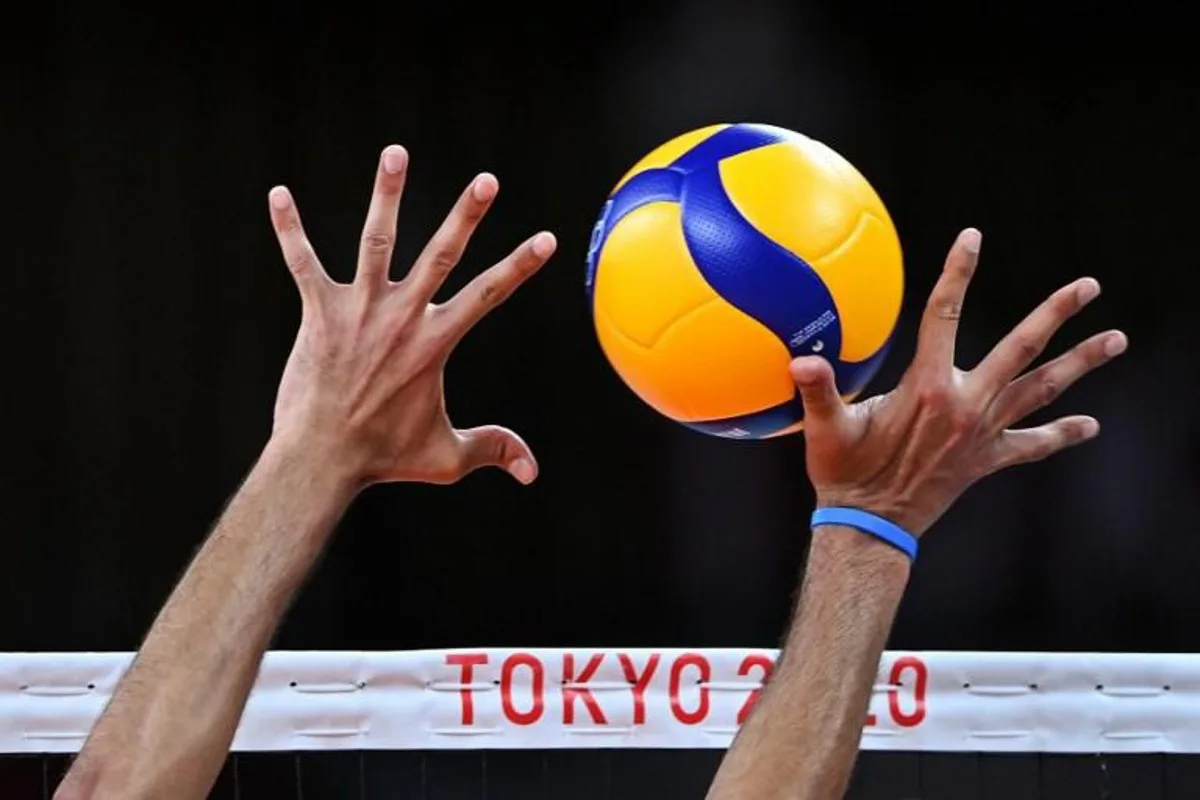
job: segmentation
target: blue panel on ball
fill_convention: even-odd
[[[805,261],[768,238],[744,218],[727,195],[717,165],[690,174],[685,182],[681,202],[685,241],[699,271],[718,294],[740,310],[763,324],[784,342],[792,356],[818,354],[836,358],[841,346],[840,324],[833,299],[821,278]]]
[[[784,141],[783,135],[764,127],[747,124],[739,124],[725,128],[701,142],[675,160],[669,167],[686,173],[714,166],[721,160],[764,146]]]
[[[613,194],[605,205],[593,229],[587,255],[587,270],[585,280],[585,288],[590,301],[600,253],[607,238],[615,226],[628,214],[638,208],[653,202],[678,202],[683,182],[683,174],[669,169],[658,168],[646,170],[632,177]]]
[[[698,422],[684,422],[685,426],[707,434],[734,439],[762,439],[777,433],[803,418],[803,408],[798,396],[782,404],[754,413],[726,419]]]
[[[709,137],[675,160],[669,167],[648,169],[633,176],[610,197],[593,228],[586,261],[585,289],[590,300],[600,253],[607,238],[613,229],[627,214],[640,207],[653,202],[679,202],[684,177],[688,172],[717,164],[720,160],[763,146],[783,141],[780,134],[765,127],[748,124],[740,124],[728,127]]]
[[[833,361],[837,382],[840,392],[844,395],[857,394],[865,388],[886,357],[891,347],[891,338],[873,354],[863,361],[855,362]]]
[[[862,390],[886,348],[862,363],[844,363],[837,357],[841,350],[841,326],[834,300],[818,274],[801,258],[765,236],[740,214],[722,184],[718,164],[691,172],[684,183],[681,201],[685,240],[699,271],[714,290],[732,305],[764,325],[784,343],[792,356],[822,355],[834,366],[839,391],[845,394]]]

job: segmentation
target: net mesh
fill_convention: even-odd
[[[232,754],[210,796],[214,800],[367,800],[519,800],[683,800],[703,797],[722,755],[720,750],[512,750],[504,751],[366,751]],[[847,800],[1193,800],[1200,795],[1200,756],[1147,754],[1114,755],[1004,754],[863,752]],[[7,800],[49,800],[71,760],[67,755],[0,755],[0,795]]]

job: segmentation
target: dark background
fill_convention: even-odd
[[[539,456],[543,476],[529,489],[500,474],[475,474],[458,487],[376,487],[358,501],[275,645],[295,649],[396,649],[461,646],[767,646],[778,643],[805,548],[811,496],[802,467],[802,439],[744,444],[704,437],[654,416],[614,376],[597,348],[583,296],[583,259],[592,222],[611,184],[642,154],[677,133],[717,121],[763,121],[820,137],[862,169],[888,204],[905,244],[909,289],[897,345],[871,390],[889,389],[911,355],[915,319],[956,231],[969,224],[985,231],[984,257],[963,320],[959,366],[968,366],[1045,294],[1082,273],[1098,277],[1106,292],[1054,345],[1115,325],[1130,333],[1130,353],[1070,392],[1052,411],[1097,414],[1105,433],[1081,450],[993,478],[971,491],[927,539],[895,631],[893,648],[1195,651],[1200,602],[1197,476],[1200,472],[1200,365],[1195,352],[1196,256],[1196,60],[1184,17],[1147,4],[910,8],[908,4],[697,1],[619,6],[395,4],[370,8],[246,5],[234,16],[201,5],[140,12],[49,4],[11,16],[0,34],[0,140],[3,144],[0,432],[4,447],[0,510],[0,650],[131,650],[267,437],[275,385],[298,321],[298,301],[268,225],[265,192],[278,182],[293,188],[318,251],[335,277],[348,279],[379,149],[395,140],[413,154],[396,270],[406,267],[468,179],[485,168],[500,176],[501,198],[452,281],[453,289],[539,227],[558,233],[561,254],[460,347],[447,376],[451,416],[462,426],[498,421],[522,433]]]

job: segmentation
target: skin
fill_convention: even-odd
[[[1089,416],[1068,416],[1038,427],[1017,428],[1021,420],[1050,403],[1079,378],[1127,349],[1126,335],[1114,330],[1092,336],[1058,358],[1026,373],[1060,326],[1099,294],[1099,283],[1084,277],[1055,292],[1004,338],[973,371],[954,368],[955,338],[968,284],[975,271],[981,242],[980,232],[969,228],[959,235],[925,309],[915,359],[894,392],[849,406],[839,398],[829,364],[820,358],[797,359],[791,369],[805,403],[806,467],[820,506],[850,506],[876,513],[921,536],[974,481],[1010,466],[1037,461],[1098,435],[1099,424]],[[824,526],[814,531],[806,573],[785,647],[768,686],[725,758],[708,795],[711,800],[830,800],[844,796],[858,749],[872,684],[910,572],[907,556],[888,545],[848,527]]]
[[[477,176],[403,281],[387,278],[408,154],[394,145],[384,150],[364,231],[355,280],[349,286],[331,282],[307,240],[290,194],[281,186],[270,192],[271,218],[302,299],[302,323],[280,385],[272,434],[260,458],[160,613],[137,656],[56,794],[56,798],[205,798],[220,769],[271,637],[347,506],[364,487],[389,480],[449,484],[480,467],[499,466],[523,484],[536,479],[537,465],[527,445],[511,431],[493,426],[458,431],[446,416],[441,373],[452,350],[469,329],[547,261],[556,246],[552,235],[537,234],[443,305],[431,303],[499,189],[492,175]],[[791,366],[806,407],[807,467],[821,505],[864,507],[921,535],[973,481],[1005,467],[1042,458],[1096,435],[1099,426],[1091,417],[1070,417],[1027,431],[1011,427],[1096,366],[1125,349],[1125,337],[1114,331],[1091,338],[1058,359],[1019,378],[1059,326],[1099,292],[1097,283],[1085,278],[1055,293],[969,374],[953,368],[954,335],[979,248],[978,231],[962,233],[926,309],[916,358],[898,388],[888,395],[847,407],[839,400],[829,365],[821,359],[800,359]],[[843,794],[857,749],[872,680],[910,571],[903,555],[852,529],[826,527],[815,534],[799,607],[776,675],[724,761],[710,798],[834,798]]]
[[[390,282],[388,272],[409,156],[401,147],[391,145],[382,152],[353,284],[336,284],[328,277],[306,237],[290,192],[279,186],[269,194],[270,215],[302,301],[302,322],[279,388],[272,434],[255,466],[163,608],[55,797],[61,800],[85,798],[205,798],[221,768],[265,652],[288,607],[353,498],[368,485],[391,480],[449,484],[482,467],[501,467],[523,484],[534,481],[538,467],[527,445],[514,432],[495,426],[456,430],[445,412],[442,373],[450,353],[468,330],[545,263],[557,247],[553,235],[538,233],[443,304],[431,302],[499,191],[495,177],[480,174],[470,185],[403,280]]]

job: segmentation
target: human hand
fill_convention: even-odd
[[[499,186],[493,175],[481,174],[472,181],[404,278],[397,283],[388,279],[398,212],[409,160],[404,149],[393,144],[382,152],[359,251],[356,276],[350,285],[331,281],[305,235],[294,200],[285,187],[275,187],[269,194],[270,214],[283,254],[301,294],[301,325],[278,390],[272,439],[315,451],[359,485],[392,480],[448,484],[481,467],[500,466],[525,485],[536,478],[537,464],[528,446],[512,431],[495,426],[456,430],[447,416],[443,391],[443,371],[449,355],[464,335],[546,262],[556,249],[555,237],[545,231],[534,236],[441,305],[432,303],[433,297],[462,256],[469,239],[496,196]]]
[[[1099,422],[1088,416],[1068,416],[1034,428],[1012,428],[1022,419],[1049,404],[1080,377],[1125,351],[1127,337],[1116,329],[1094,335],[1056,359],[1024,374],[1062,324],[1100,294],[1100,285],[1092,278],[1081,278],[1055,292],[1016,327],[973,369],[965,372],[954,367],[955,338],[966,290],[977,264],[981,238],[979,232],[969,228],[958,236],[927,304],[920,327],[916,356],[895,391],[849,406],[839,398],[829,363],[818,356],[794,360],[791,371],[804,401],[807,469],[820,506],[856,507],[877,514],[919,536],[976,480],[1009,466],[1036,461],[1096,436]]]

